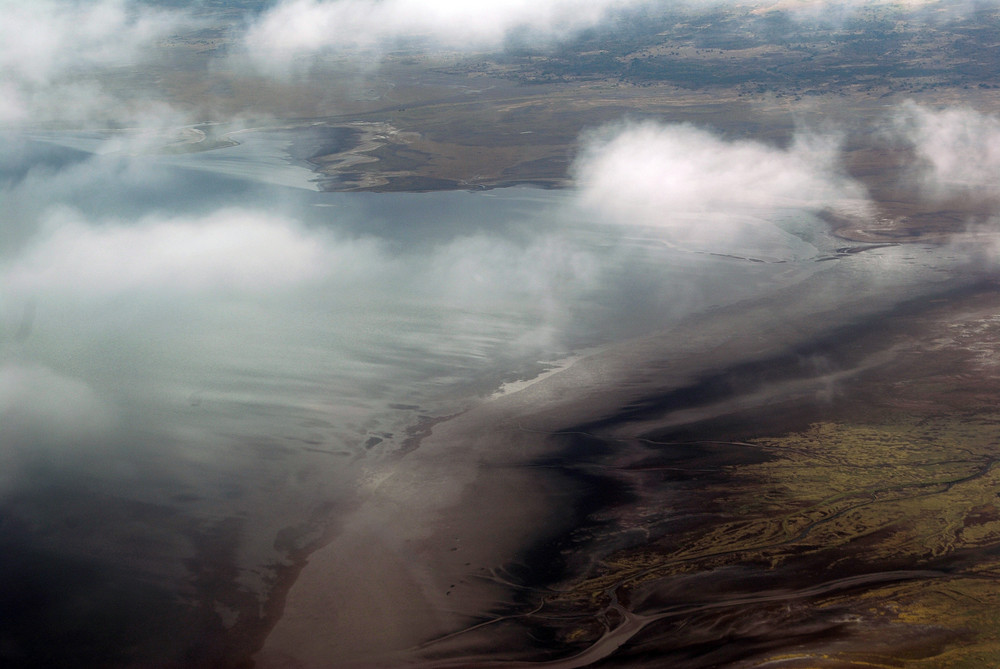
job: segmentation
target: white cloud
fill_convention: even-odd
[[[1000,193],[1000,118],[964,108],[931,109],[909,101],[902,106],[894,116],[890,132],[894,138],[901,139],[912,147],[917,161],[909,173],[926,195],[935,198],[962,196],[997,197]]]
[[[646,5],[656,7],[656,0],[497,0],[475,3],[458,0],[283,0],[251,25],[243,40],[249,55],[262,70],[274,73],[284,71],[298,58],[326,51],[348,50],[378,51],[405,41],[419,40],[432,47],[464,50],[497,48],[516,29],[537,40],[558,40],[584,29],[612,20],[617,11]],[[866,6],[900,4],[910,9],[936,4],[937,0],[888,0],[873,3],[867,0],[673,0],[671,8],[694,10],[736,9],[759,11],[782,10],[803,18],[834,17],[840,20]]]
[[[724,242],[731,246],[775,233],[767,218],[780,209],[819,210],[849,201],[864,203],[864,189],[843,175],[839,167],[839,146],[835,136],[799,133],[788,148],[780,148],[753,141],[729,141],[687,124],[666,125],[645,123],[610,126],[591,134],[573,168],[581,205],[616,223],[656,227],[673,242],[703,246]]]
[[[167,14],[146,10],[142,13],[123,0],[103,0],[99,2],[72,2],[56,0],[39,0],[29,3],[6,0],[0,3],[5,20],[0,25],[0,64],[8,76],[15,76],[22,80],[38,83],[46,82],[69,70],[95,65],[104,66],[126,64],[133,61],[142,48],[163,35],[172,26]]]
[[[229,209],[198,219],[173,219],[151,218],[133,224],[119,223],[92,225],[70,210],[52,212],[32,245],[1,274],[8,290],[21,294],[68,292],[81,296],[103,296],[134,291],[203,292],[208,291],[271,292],[320,278],[334,261],[318,237],[305,234],[292,222],[260,212]]]
[[[644,3],[650,0],[497,0],[487,3],[472,3],[459,0],[286,0],[261,17],[247,32],[244,42],[251,57],[265,70],[275,70],[286,67],[296,58],[327,50],[349,49],[376,50],[390,46],[402,40],[424,40],[437,47],[460,49],[491,48],[498,47],[512,30],[525,29],[534,37],[559,38],[608,19],[615,10]]]
[[[179,26],[185,19],[183,14],[154,9],[126,0],[98,0],[94,2],[67,0],[34,0],[30,2],[0,0],[0,123],[7,124],[67,117],[75,120],[91,118],[97,110],[105,114],[115,107],[102,101],[108,94],[104,87],[89,76],[97,69],[133,66],[147,58],[146,50]]]
[[[913,197],[927,201],[948,210],[966,211],[967,221],[962,233],[953,235],[950,249],[986,266],[995,267],[1000,259],[1000,155],[1000,117],[981,113],[966,107],[929,108],[910,101],[901,106],[892,117],[887,132],[890,141],[900,143],[912,151],[913,162],[902,178],[905,186],[914,189]]]
[[[465,355],[476,348],[537,346],[572,319],[571,296],[597,288],[603,265],[598,257],[553,233],[525,243],[481,234],[463,235],[411,251],[394,251],[371,235],[355,239],[301,223],[296,217],[260,209],[230,208],[183,216],[152,215],[133,220],[89,218],[72,209],[58,208],[40,213],[38,221],[0,265],[0,294],[8,312],[0,327],[13,351],[38,347],[47,351],[42,360],[63,369],[95,354],[89,351],[74,357],[65,353],[90,341],[114,340],[117,358],[179,355],[180,362],[197,355],[189,349],[177,353],[168,342],[204,328],[204,341],[218,341],[223,349],[250,348],[251,332],[260,331],[267,340],[267,328],[251,321],[260,318],[289,329],[287,345],[327,327],[355,345],[372,345],[373,335],[365,330],[371,320],[395,323],[380,335],[390,347],[411,338],[419,348],[451,347]],[[10,335],[20,329],[24,311],[35,304],[38,311],[31,337],[18,344]],[[514,324],[492,315],[516,314]],[[73,341],[48,350],[71,333]],[[326,322],[328,313],[343,314]]]

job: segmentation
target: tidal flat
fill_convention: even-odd
[[[275,629],[257,660],[269,667],[297,657],[306,665],[345,652],[344,666],[586,666],[597,661],[614,666],[723,666],[793,661],[802,666],[861,666],[877,655],[887,664],[923,659],[933,663],[945,652],[975,659],[991,652],[991,632],[940,625],[932,630],[903,625],[906,615],[875,620],[860,602],[924,584],[930,594],[967,556],[967,545],[952,544],[933,558],[902,547],[939,528],[947,513],[962,516],[965,502],[990,505],[995,438],[988,399],[980,421],[947,414],[934,424],[892,407],[908,399],[884,387],[938,371],[944,384],[966,377],[955,366],[981,359],[966,349],[928,354],[924,344],[935,328],[963,331],[955,315],[978,305],[965,327],[978,332],[997,297],[989,281],[895,302],[886,291],[865,309],[854,306],[845,324],[843,303],[818,301],[804,288],[833,278],[825,274],[772,298],[692,317],[676,329],[610,347],[530,386],[436,426],[407,463],[407,471],[390,474],[354,540],[378,547],[380,573],[399,588],[345,588],[328,575],[356,573],[359,566],[328,561],[346,550],[337,540],[288,597],[292,612]],[[337,603],[377,625],[338,635],[321,611]],[[413,471],[444,469],[466,460],[461,481],[437,481],[415,493]],[[374,639],[431,637],[400,652],[376,651]],[[440,521],[417,531],[411,519],[428,513],[429,498]],[[793,335],[772,319],[781,312],[800,316]],[[854,276],[859,256],[848,253],[842,272]],[[927,498],[954,489],[970,499]],[[747,326],[768,314],[774,329]],[[688,327],[700,333],[693,339],[677,336]],[[862,265],[897,247],[880,248]],[[509,556],[498,564],[489,546]],[[976,346],[989,346],[990,337],[979,336]],[[935,505],[942,514],[914,510]],[[513,490],[522,504],[508,503]]]
[[[0,566],[0,665],[6,668],[299,669],[306,667],[976,667],[997,664],[997,455],[1000,88],[997,79],[1000,8],[993,1],[676,3],[636,0],[472,4],[411,1],[48,0],[4,6],[3,24],[16,39],[0,43]]]
[[[728,411],[709,420],[673,421],[681,394],[644,405],[640,421],[635,410],[556,433],[565,450],[544,463],[575,472],[593,493],[587,521],[534,556],[564,568],[527,597],[535,606],[493,623],[499,627],[524,627],[547,648],[562,647],[561,658],[510,666],[576,667],[601,660],[603,666],[789,666],[793,667],[930,666],[978,667],[990,663],[1000,650],[996,624],[1000,525],[996,396],[999,365],[996,285],[989,283],[920,304],[910,304],[824,349],[842,375],[825,387],[819,378],[787,365],[770,380],[801,378],[797,390],[763,404],[747,399],[745,369],[719,375],[707,400],[726,404]],[[456,666],[444,661],[427,666]]]

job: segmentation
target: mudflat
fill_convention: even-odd
[[[996,504],[996,402],[1000,388],[1000,294],[988,278],[843,322],[821,309],[791,334],[776,324],[766,337],[740,330],[724,313],[706,315],[695,324],[700,337],[684,340],[671,331],[607,348],[518,392],[492,400],[444,422],[371,487],[371,494],[337,538],[312,556],[285,602],[285,614],[254,659],[263,667],[320,666],[332,658],[345,666],[583,666],[599,661],[616,666],[817,666],[865,666],[873,662],[936,666],[943,658],[972,666],[997,652],[992,612],[1000,592],[994,573],[1000,534],[1000,511]],[[781,315],[777,304],[760,304],[761,314]]]

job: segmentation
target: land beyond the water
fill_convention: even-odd
[[[915,157],[883,135],[893,110],[912,100],[931,108],[958,107],[988,114],[1000,107],[995,44],[1000,43],[1000,14],[991,4],[943,3],[879,3],[835,20],[820,13],[793,13],[780,3],[707,12],[694,8],[650,8],[609,28],[542,45],[512,43],[499,50],[440,52],[400,49],[383,54],[377,68],[359,68],[349,53],[315,64],[310,76],[273,80],[217,69],[208,90],[202,73],[179,68],[161,82],[163,96],[217,114],[220,109],[243,118],[240,125],[276,126],[294,136],[291,155],[316,171],[316,183],[322,190],[383,192],[487,189],[517,185],[560,188],[573,185],[572,165],[586,133],[607,124],[643,122],[688,123],[729,138],[787,146],[798,129],[832,129],[843,134],[844,171],[867,187],[877,209],[861,220],[829,211],[830,220],[844,238],[866,242],[940,240],[995,211],[996,202],[966,197],[944,201],[927,199],[904,183]],[[200,141],[173,142],[168,151],[212,150],[239,138],[226,124],[202,126]],[[178,40],[165,47],[172,63],[226,47],[225,41],[197,40]],[[252,114],[241,97],[213,94],[214,89],[254,91]]]
[[[407,431],[406,448],[362,485],[357,501],[338,518],[312,517],[274,542],[289,558],[275,570],[263,601],[240,580],[235,545],[256,530],[239,517],[220,522],[191,559],[190,618],[183,621],[185,659],[151,666],[288,668],[361,666],[476,667],[995,667],[1000,656],[1000,292],[994,268],[969,262],[967,278],[913,299],[867,303],[868,294],[846,297],[833,312],[790,315],[809,293],[776,296],[749,314],[713,311],[685,328],[614,344],[518,391],[483,401],[457,416],[425,417]],[[183,65],[227,46],[225,31],[167,42],[159,86],[165,99],[242,123],[199,126],[163,150],[174,154],[226,148],[246,125],[287,131],[292,160],[310,165],[322,190],[371,192],[493,189],[517,184],[567,189],[582,133],[605,124],[635,121],[693,124],[721,136],[786,147],[798,127],[833,127],[844,133],[843,171],[866,186],[874,208],[861,217],[842,210],[819,212],[846,244],[838,258],[902,244],[954,250],[970,224],[994,217],[998,203],[982,198],[930,199],[903,179],[914,158],[879,134],[887,111],[911,99],[929,107],[959,106],[990,114],[1000,108],[1000,11],[972,3],[930,16],[885,2],[843,21],[793,21],[783,12],[668,9],[542,48],[513,43],[491,53],[390,51],[374,70],[331,55],[307,79],[267,80],[240,72]],[[179,650],[181,634],[165,624],[152,649],[114,639],[79,642],[81,648],[115,645],[123,667]]]
[[[994,281],[985,280],[826,331],[823,313],[791,348],[778,330],[761,336],[735,332],[723,314],[698,323],[702,337],[679,352],[670,332],[590,356],[568,369],[437,426],[401,468],[390,473],[351,526],[315,554],[289,594],[284,615],[255,659],[260,667],[345,666],[646,666],[708,667],[723,666],[988,666],[1000,651],[995,612],[1000,601],[997,401],[1000,396],[1000,294]],[[454,477],[434,479],[446,459]],[[656,360],[657,348],[672,351],[671,359]],[[441,518],[430,526],[417,519]]]
[[[996,613],[1000,596],[997,401],[1000,388],[1000,328],[996,284],[988,282],[917,304],[906,304],[866,325],[840,332],[821,344],[739,364],[640,404],[631,403],[612,415],[564,430],[563,466],[624,495],[607,501],[588,527],[593,536],[565,536],[561,558],[573,564],[575,543],[605,547],[579,578],[562,581],[520,619],[536,638],[557,639],[571,650],[565,657],[609,658],[604,666],[969,666],[991,666],[1000,652]],[[805,371],[812,355],[822,356],[826,372]],[[570,660],[552,666],[583,666]]]
[[[991,271],[969,265],[969,282],[825,329],[822,317],[794,332],[743,332],[718,314],[701,323],[693,343],[679,352],[672,332],[604,350],[523,390],[437,425],[336,538],[316,553],[287,597],[284,613],[255,659],[259,667],[343,666],[760,667],[983,667],[1000,658],[1000,469],[1000,292]],[[906,100],[992,111],[1000,105],[992,65],[982,49],[1000,25],[987,10],[936,25],[897,44],[907,27],[899,15],[872,11],[854,25],[819,29],[776,44],[745,26],[761,16],[659,24],[656,34],[542,52],[459,58],[433,66],[415,59],[390,60],[381,73],[393,82],[373,109],[360,102],[353,112],[321,119],[355,134],[352,146],[307,156],[328,190],[486,189],[524,183],[549,188],[572,185],[571,165],[582,130],[623,119],[691,123],[727,136],[785,144],[797,127],[831,123],[845,130],[844,170],[867,187],[876,208],[862,217],[831,210],[822,214],[854,254],[889,244],[950,245],[969,223],[991,217],[996,204],[975,197],[943,202],[901,185],[914,157],[887,145],[877,132],[886,110]],[[460,450],[465,467],[456,479],[435,480],[435,466]],[[440,517],[431,528],[414,519]]]

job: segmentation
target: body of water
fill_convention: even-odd
[[[759,305],[773,296],[805,291],[778,310],[792,341],[797,319],[836,312],[838,303],[873,311],[950,281],[963,260],[918,247],[889,247],[850,254],[807,212],[780,212],[766,220],[748,216],[739,238],[691,240],[680,246],[654,229],[605,224],[575,204],[573,193],[527,189],[413,194],[320,193],[309,171],[288,159],[289,137],[247,132],[238,146],[202,153],[162,156],[106,150],[108,137],[75,135],[13,138],[5,171],[3,247],[0,251],[0,521],[3,531],[0,655],[15,667],[73,659],[80,666],[157,662],[202,666],[246,652],[275,620],[274,594],[283,591],[302,557],[334,536],[386,468],[406,468],[406,457],[438,421],[482,404],[504,384],[516,389],[564,358],[626,342],[719,311],[738,327],[773,327]],[[739,321],[743,304],[754,320]]]

